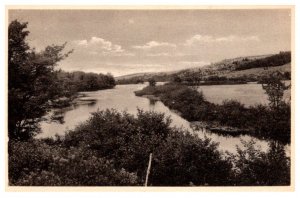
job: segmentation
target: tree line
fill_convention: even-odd
[[[244,70],[254,68],[260,68],[262,67],[268,69],[266,68],[271,67],[280,66],[291,62],[291,52],[289,51],[283,51],[278,54],[273,55],[268,57],[252,60],[245,60],[241,62],[234,62],[235,65],[236,63],[235,70]]]
[[[65,90],[68,92],[65,94],[70,94],[78,92],[87,91],[93,91],[105,89],[109,89],[114,87],[116,83],[114,77],[110,74],[109,73],[105,75],[106,74],[86,73],[81,71],[69,72],[61,71],[61,70],[57,72],[57,77],[63,87],[63,90]]]

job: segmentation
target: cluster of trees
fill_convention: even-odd
[[[157,82],[163,82],[170,81],[172,79],[172,75],[166,74],[168,73],[162,73],[154,74],[148,73],[150,74],[141,74],[136,76],[123,78],[117,80],[116,84],[137,84],[146,82],[150,80],[151,79],[155,80]]]
[[[253,81],[253,79],[250,79],[246,77],[234,77],[228,78],[225,76],[219,76],[215,75],[209,76],[202,76],[198,74],[200,73],[194,73],[188,72],[190,73],[185,73],[185,75],[183,76],[176,75],[172,78],[172,82],[179,83],[180,83],[191,86],[196,85],[216,85],[223,84],[221,85],[228,84],[245,84],[250,81]]]
[[[57,73],[57,77],[63,87],[63,91],[64,89],[68,95],[78,92],[85,91],[93,91],[112,88],[116,85],[114,77],[110,74],[106,74],[87,73],[79,71],[71,72],[60,71],[58,72]]]
[[[131,186],[135,185],[140,186],[144,185],[150,153],[152,153],[152,164],[148,180],[148,186],[221,186],[276,185],[290,185],[290,175],[289,171],[290,159],[285,154],[282,145],[270,145],[271,149],[267,152],[257,151],[251,142],[244,142],[245,148],[238,150],[237,154],[226,155],[218,150],[217,144],[208,139],[201,139],[197,136],[181,129],[170,127],[170,119],[159,113],[138,111],[137,117],[124,112],[120,113],[114,110],[96,111],[90,119],[62,137],[55,139],[20,141],[12,141],[9,145],[9,179],[10,185],[16,185],[55,186],[59,185],[72,186],[99,186],[103,185],[118,186],[126,185]]]
[[[21,23],[15,20],[10,23],[8,30],[8,111],[8,121],[9,139],[28,139],[38,132],[38,124],[42,117],[51,107],[50,102],[62,96],[62,93],[59,88],[60,84],[57,80],[57,76],[54,69],[58,62],[67,57],[71,52],[62,53],[66,44],[49,46],[40,52],[37,52],[29,46],[25,40],[29,33],[26,29],[27,27],[27,23]]]
[[[123,84],[142,84],[144,83],[144,79],[140,77],[133,77],[131,78],[122,79],[116,80],[118,81],[115,83],[120,84],[122,85]]]
[[[60,45],[55,45],[47,46],[44,50],[37,52],[27,44],[26,38],[29,34],[27,27],[27,23],[22,23],[16,20],[10,23],[8,29],[8,117],[8,130],[10,139],[29,139],[39,132],[39,122],[46,118],[42,117],[54,106],[61,106],[63,102],[59,99],[65,97],[71,99],[74,94],[79,91],[89,91],[101,89],[111,88],[115,86],[115,80],[109,73],[108,75],[78,72],[65,72],[55,69],[58,63],[67,57],[73,51],[64,52],[66,44]]]
[[[173,83],[153,87],[149,86],[139,91],[134,92],[137,96],[148,95],[154,95],[159,97],[165,105],[172,109],[178,110],[182,117],[190,121],[197,121],[216,122],[221,126],[227,126],[240,128],[239,133],[246,132],[251,135],[256,137],[278,141],[285,144],[290,143],[291,125],[291,113],[290,104],[285,102],[283,98],[284,91],[290,87],[284,84],[281,79],[281,75],[276,73],[276,74],[264,79],[262,86],[269,98],[270,104],[268,105],[259,105],[246,107],[238,101],[230,100],[226,100],[220,105],[214,104],[207,101],[202,93],[197,90],[181,84]]]

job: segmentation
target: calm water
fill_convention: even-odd
[[[258,104],[268,104],[268,98],[263,89],[261,84],[257,84],[251,83],[249,84],[227,85],[202,86],[197,89],[200,91],[202,91],[207,100],[213,103],[220,104],[226,99],[232,99],[240,101],[240,102],[246,106],[248,106]],[[289,101],[290,101],[290,95],[291,97],[290,89],[285,92],[284,96],[284,100]],[[290,85],[290,81],[285,81],[285,85]]]
[[[146,111],[151,110],[164,113],[168,116],[171,116],[172,122],[172,126],[182,127],[184,129],[191,131],[190,123],[173,112],[165,106],[159,101],[152,103],[149,99],[141,97],[137,97],[134,95],[134,91],[139,90],[146,86],[145,84],[140,84],[136,85],[118,85],[113,89],[90,92],[83,92],[86,94],[86,98],[97,100],[94,104],[86,105],[88,104],[75,106],[63,112],[65,122],[62,124],[51,122],[53,123],[47,123],[45,122],[41,123],[42,133],[38,136],[39,138],[52,137],[56,134],[63,135],[66,130],[72,129],[77,125],[85,121],[90,117],[90,113],[98,110],[104,110],[108,108],[113,108],[119,111],[126,111],[132,114],[137,114],[137,107]],[[216,102],[221,99],[220,91],[224,92],[225,87],[227,92],[223,95],[224,99],[229,98],[233,96],[236,97],[246,104],[251,104],[256,99],[249,99],[252,98],[262,98],[263,93],[256,90],[254,95],[252,95],[254,88],[261,89],[260,85],[234,85],[226,86],[221,85],[217,86],[209,86],[201,87],[207,99],[213,102]],[[242,146],[240,140],[250,140],[251,136],[230,137],[226,137],[204,131],[197,131],[196,133],[201,137],[206,136],[219,143],[220,150],[236,153],[236,146]],[[265,141],[255,139],[262,150],[266,150],[268,146],[267,142]],[[256,95],[260,92],[262,95]],[[243,93],[241,97],[240,92]],[[264,99],[263,102],[267,102]],[[246,91],[248,88],[249,92]],[[216,97],[213,96],[214,93]]]

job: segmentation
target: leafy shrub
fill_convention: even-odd
[[[201,140],[195,136],[188,133],[185,134],[179,131],[176,131],[169,135],[165,142],[159,146],[155,153],[154,152],[152,171],[149,178],[149,184],[156,186],[167,186],[210,185],[231,185],[231,164],[229,160],[224,159],[222,154],[217,149],[217,144],[212,142],[208,139]]]
[[[148,83],[149,81],[149,86],[155,86],[156,85],[156,81],[152,78],[150,79],[149,79]]]
[[[100,111],[93,113],[93,116],[84,124],[66,134],[64,144],[70,146],[84,146],[97,152],[98,156],[106,157],[106,158],[114,160],[115,165],[120,168],[124,168],[129,171],[137,172],[138,176],[144,176],[146,167],[148,162],[148,155],[164,140],[171,129],[169,128],[170,121],[167,117],[165,120],[164,114],[160,114],[152,112],[145,112],[138,110],[137,119],[125,112],[122,114],[114,110],[107,110],[105,111]]]
[[[144,185],[149,154],[153,152],[153,166],[149,180],[149,185],[187,185],[191,182],[196,185],[220,185],[226,182],[230,174],[230,165],[217,150],[217,145],[208,140],[202,140],[181,130],[170,127],[170,119],[159,113],[138,111],[137,117],[125,113],[120,113],[113,110],[95,112],[87,122],[78,126],[75,130],[68,132],[65,137],[54,140],[34,140],[30,142],[10,142],[9,164],[10,168],[10,185],[79,185],[83,186],[96,185]]]
[[[153,154],[152,166],[149,178],[148,184],[154,186],[172,186],[205,185],[217,186],[232,185],[286,185],[290,182],[289,173],[290,163],[284,152],[283,147],[276,143],[267,154],[254,149],[250,146],[246,151],[238,150],[238,154],[227,157],[218,150],[218,145],[207,138],[202,139],[198,137],[180,129],[170,127],[170,119],[159,113],[139,111],[136,117],[125,112],[121,113],[114,110],[96,111],[90,119],[62,137],[56,139],[34,140],[26,142],[16,141],[9,141],[9,179],[10,185],[26,186],[30,185],[37,186],[119,186],[124,185],[128,186],[144,184],[149,154]],[[278,175],[274,174],[278,170]]]
[[[243,150],[238,147],[238,154],[232,156],[232,161],[235,165],[235,182],[237,185],[244,186],[254,185],[261,186],[273,186],[290,185],[290,159],[285,155],[285,151],[283,146],[274,142],[271,142],[269,151],[265,152],[261,151],[255,147],[254,140],[249,142],[243,142],[245,149]]]
[[[44,141],[34,140],[30,142],[15,142],[11,141],[9,144],[9,177],[10,185],[25,186],[55,186],[59,185],[66,186],[89,186],[112,185],[132,185],[136,184],[136,175],[133,173],[129,173],[123,169],[115,169],[115,168],[111,161],[101,158],[96,157],[94,152],[80,147],[78,148],[65,148],[60,145],[47,145]]]
[[[220,123],[225,125],[237,127],[245,127],[248,120],[248,116],[247,118],[248,113],[248,109],[246,109],[244,105],[239,102],[235,100],[227,100],[223,101],[223,104],[218,106],[217,109],[218,114],[217,119]]]
[[[113,161],[116,168],[124,168],[129,171],[137,173],[139,185],[144,183],[149,154],[153,152],[153,166],[149,182],[150,185],[187,185],[191,182],[196,185],[221,185],[227,182],[230,175],[230,164],[222,158],[222,154],[217,151],[217,145],[208,140],[202,140],[195,136],[188,134],[178,129],[170,128],[170,120],[162,114],[151,112],[144,112],[139,110],[136,118],[126,113],[120,113],[112,110],[94,112],[89,121],[70,132],[65,137],[64,144],[75,146],[83,146],[94,151],[98,157],[104,157]]]

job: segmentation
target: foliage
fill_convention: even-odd
[[[274,109],[278,109],[284,103],[283,99],[284,91],[288,89],[289,89],[290,86],[286,86],[284,82],[282,82],[283,77],[281,73],[273,73],[273,74],[269,76],[264,78],[262,82],[262,86],[268,96],[269,103],[270,107]]]
[[[125,84],[143,84],[144,82],[144,80],[142,78],[138,77],[131,77],[133,78],[123,79],[118,79],[116,82],[116,84],[122,84],[120,85]]]
[[[218,105],[216,106],[216,110],[218,113],[216,118],[221,124],[229,126],[240,127],[244,127],[247,125],[248,119],[247,120],[248,114],[248,109],[246,109],[244,105],[239,102],[235,100],[224,100],[222,105]]]
[[[196,185],[226,185],[231,174],[231,164],[223,158],[221,153],[217,149],[217,145],[208,139],[202,140],[195,136],[178,129],[170,127],[170,120],[160,113],[139,111],[137,117],[125,113],[120,113],[113,110],[95,112],[87,122],[78,126],[75,130],[68,132],[65,137],[54,140],[33,140],[29,142],[9,141],[9,177],[10,185],[93,185],[143,185],[145,178],[148,161],[149,153],[153,153],[153,164],[149,180],[149,185],[167,185],[188,185],[192,183]]]
[[[153,186],[186,186],[191,185],[200,186],[206,185],[221,186],[232,185],[231,180],[232,175],[231,168],[231,163],[216,149],[219,147],[208,139],[200,139],[196,136],[188,133],[183,133],[179,131],[173,132],[167,137],[166,141],[157,148],[157,152],[154,153],[154,157],[152,165],[152,173],[149,179]]]
[[[109,73],[105,75],[103,74],[89,73],[79,72],[81,71],[71,72],[60,71],[57,73],[58,79],[62,85],[64,90],[72,94],[68,94],[71,95],[77,92],[86,91],[93,91],[112,88],[116,85],[114,77],[110,74]]]
[[[100,111],[93,113],[93,115],[87,122],[76,129],[66,134],[65,141],[66,145],[79,146],[84,145],[91,149],[96,150],[99,156],[114,160],[117,167],[124,168],[129,171],[136,172],[142,181],[148,161],[148,156],[165,138],[171,129],[169,128],[170,120],[168,119],[165,120],[163,114],[159,114],[152,112],[143,112],[140,109],[136,118],[124,112],[123,114],[119,113],[114,110],[108,110],[104,111]]]
[[[8,46],[8,105],[9,122],[8,126],[9,130],[9,138],[14,139],[27,140],[39,133],[39,122],[45,119],[43,116],[53,107],[59,107],[68,106],[77,93],[81,91],[91,91],[115,87],[115,81],[112,75],[108,74],[107,75],[101,74],[78,72],[66,72],[59,70],[55,70],[55,66],[57,66],[58,62],[66,58],[72,51],[63,53],[66,43],[60,46],[58,45],[47,46],[44,50],[37,52],[28,45],[25,38],[30,34],[26,29],[28,23],[21,23],[16,20],[10,23],[8,30],[9,41]]]
[[[252,68],[267,67],[271,67],[283,65],[291,62],[291,52],[289,51],[285,52],[281,52],[278,54],[277,54],[264,58],[257,59],[249,61],[245,61],[239,64],[235,69],[236,70],[243,70]]]
[[[58,82],[54,80],[55,76],[54,68],[57,64],[60,61],[67,57],[72,52],[62,53],[66,44],[60,46],[56,45],[48,46],[42,52],[37,52],[29,47],[25,40],[29,33],[26,29],[27,27],[27,23],[21,23],[16,20],[11,22],[8,28],[8,35],[9,39],[8,46],[8,97],[9,133],[9,139],[28,139],[35,135],[38,131],[38,123],[43,115],[49,110],[50,106],[49,101],[53,100],[61,96],[57,88]]]
[[[135,95],[139,96],[148,95],[152,95],[159,96],[165,93],[171,92],[181,88],[181,87],[185,85],[183,85],[177,84],[179,85],[173,84],[168,83],[163,85],[158,85],[154,87],[148,86],[142,89],[143,90],[134,91]]]
[[[156,81],[152,78],[150,79],[149,79],[148,83],[149,81],[149,86],[155,87],[154,86],[156,85]]]
[[[137,174],[139,183],[141,186],[144,182],[148,160],[149,153],[153,153],[153,167],[151,172],[155,175],[150,174],[149,181],[149,185],[188,185],[191,181],[196,185],[200,185],[204,184],[211,185],[220,185],[222,180],[224,184],[230,174],[230,166],[217,150],[217,145],[208,140],[202,140],[195,136],[190,135],[178,129],[170,128],[170,120],[162,114],[153,112],[144,112],[139,110],[136,118],[126,113],[121,114],[113,110],[95,112],[88,122],[67,134],[64,141],[64,145],[80,146],[84,146],[98,153],[98,157],[104,157],[113,161],[116,167],[124,169]],[[173,164],[164,164],[166,159],[172,160]],[[166,168],[171,175],[166,176]],[[174,151],[178,155],[173,155]],[[178,169],[183,171],[178,173]],[[208,175],[211,175],[210,179]]]
[[[172,80],[173,82],[177,83],[181,83],[182,82],[182,78],[178,75],[175,75]]]
[[[152,186],[170,186],[207,185],[211,186],[240,185],[288,185],[290,181],[289,173],[290,169],[290,159],[286,156],[282,145],[274,142],[270,146],[270,150],[266,153],[254,148],[254,143],[244,143],[246,149],[238,149],[237,155],[231,154],[226,156],[218,150],[218,145],[207,138],[201,139],[197,136],[181,129],[170,127],[170,119],[159,113],[139,111],[136,117],[125,112],[121,113],[114,110],[94,112],[90,119],[62,137],[51,139],[24,141],[9,141],[9,185],[26,186],[30,185],[37,186],[97,186],[144,185],[149,153],[153,154],[152,166],[149,178],[148,184]]]
[[[272,106],[267,106],[259,105],[247,107],[247,108],[239,102],[234,100],[226,100],[220,105],[211,103],[206,100],[202,92],[184,85],[176,83],[171,83],[154,87],[148,86],[141,90],[134,93],[138,96],[149,95],[158,96],[163,103],[170,108],[175,110],[184,118],[190,121],[205,121],[209,123],[213,123],[219,127],[226,126],[238,128],[240,132],[236,133],[247,133],[253,136],[265,139],[275,140],[285,144],[290,142],[291,125],[290,121],[291,115],[290,104],[286,103],[279,97],[280,105],[278,108],[272,108]]]
[[[104,158],[98,158],[95,153],[91,150],[80,147],[66,148],[57,143],[50,145],[44,141],[38,140],[33,140],[29,142],[9,141],[9,179],[10,185],[25,186],[96,186],[107,185],[111,186],[116,185],[132,185],[136,184],[136,174],[127,172],[123,169],[116,169],[111,161]]]
[[[269,150],[266,152],[260,151],[260,149],[255,147],[254,141],[253,140],[249,142],[243,142],[244,149],[238,148],[238,153],[235,155],[230,155],[232,156],[231,160],[235,166],[234,170],[235,174],[235,183],[241,186],[254,186],[252,185],[261,186],[275,186],[290,185],[290,159],[286,156],[284,148],[282,145],[271,142]]]

